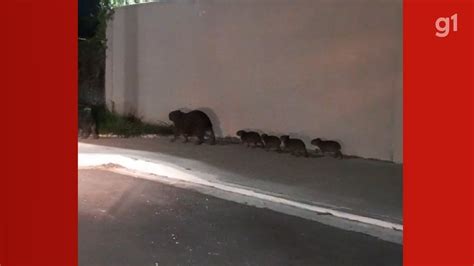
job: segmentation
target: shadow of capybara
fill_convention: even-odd
[[[251,131],[248,131],[240,130],[236,132],[236,135],[240,137],[242,143],[247,145],[247,147],[251,146],[252,144],[252,147],[256,147],[258,146],[262,147],[264,146],[261,138],[259,133]]]
[[[174,138],[170,141],[174,141],[179,137],[177,136],[183,135],[185,139],[184,143],[188,142],[188,137],[192,136],[196,136],[199,140],[195,144],[202,144],[204,141],[206,133],[210,133],[211,144],[215,144],[215,137],[212,124],[208,116],[204,112],[197,110],[192,111],[185,113],[179,110],[176,110],[169,113],[169,118],[174,124]]]
[[[281,141],[278,137],[265,134],[262,134],[261,137],[264,144],[264,148],[267,150],[273,150],[280,151],[281,149]]]
[[[319,138],[311,140],[311,144],[319,148],[319,149],[323,154],[326,153],[333,153],[335,158],[338,158],[343,159],[343,155],[341,151],[341,146],[337,141],[329,140],[322,140]]]
[[[288,135],[284,135],[280,137],[281,141],[283,144],[283,151],[291,153],[291,154],[296,156],[303,155],[308,158],[308,153],[306,149],[306,147],[303,141],[299,139],[293,139],[288,136]]]

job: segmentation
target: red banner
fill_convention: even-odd
[[[33,265],[77,265],[77,89],[77,1],[19,1],[2,1],[2,37],[0,41],[2,57],[2,134],[2,165],[0,177],[0,266]]]
[[[472,127],[473,109],[473,0],[404,0],[404,187],[404,265],[472,265],[473,261],[473,187],[472,162],[473,132]]]

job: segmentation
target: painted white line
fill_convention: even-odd
[[[215,188],[220,190],[238,194],[263,200],[281,204],[308,211],[332,215],[336,217],[395,230],[403,231],[403,225],[389,222],[378,219],[352,214],[340,211],[299,202],[294,201],[254,191],[250,188],[244,187],[237,187],[224,183],[215,181],[211,182],[168,164],[155,162],[151,162],[139,159],[135,159],[120,155],[110,154],[79,153],[78,158],[78,167],[95,167],[110,164],[114,164],[134,171],[161,176],[176,180],[193,183],[199,185]]]

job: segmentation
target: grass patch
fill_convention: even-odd
[[[139,118],[133,115],[120,115],[106,109],[99,112],[97,116],[98,124],[99,134],[110,134],[117,135],[123,137],[130,137],[143,135],[150,134],[162,135],[167,136],[173,134],[173,125],[169,123],[163,122],[155,123],[145,123]]]

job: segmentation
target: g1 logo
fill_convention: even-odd
[[[457,32],[458,31],[457,18],[458,16],[459,15],[455,14],[450,17],[440,17],[436,20],[435,25],[437,32],[434,34],[438,37],[443,38],[448,36],[450,32],[450,27],[451,27],[450,23],[452,20],[452,27],[453,32]]]

